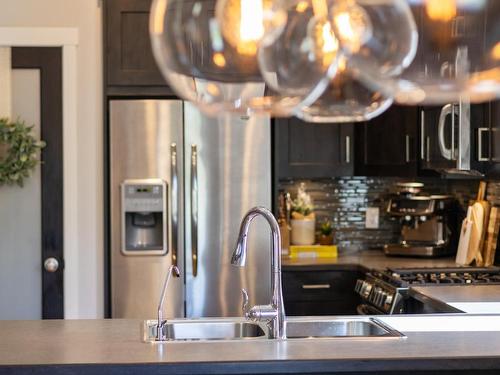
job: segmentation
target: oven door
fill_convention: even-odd
[[[387,314],[373,306],[368,304],[361,304],[357,306],[357,311],[358,315],[387,315]]]

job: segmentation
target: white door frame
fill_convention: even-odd
[[[78,28],[31,27],[27,28],[19,27],[0,27],[0,47],[62,47],[63,89],[63,194],[64,256],[65,267],[64,272],[64,308],[66,317],[70,311],[78,311],[78,214],[77,151],[77,62]]]

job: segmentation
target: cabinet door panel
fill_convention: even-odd
[[[353,149],[353,128],[351,124],[313,124],[304,122],[296,118],[275,120],[275,154],[278,159],[278,178],[323,178],[337,176],[351,175],[353,171],[352,153]]]
[[[491,137],[491,154],[492,162],[496,163],[500,163],[500,101],[496,101],[491,103],[490,115]]]
[[[356,149],[362,151],[357,154],[356,167],[356,174],[361,175],[384,176],[412,176],[416,175],[417,169],[417,133],[418,111],[416,107],[393,106],[381,115],[366,123],[358,125],[356,129]]]
[[[151,0],[105,0],[106,11],[105,15],[107,83],[110,86],[167,86],[158,69],[153,56],[149,35],[149,16]]]

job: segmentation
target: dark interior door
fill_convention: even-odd
[[[17,47],[12,49],[12,69],[34,69],[39,70],[40,82],[40,117],[41,137],[46,143],[46,147],[42,150],[41,187],[41,261],[42,315],[42,319],[51,319],[64,318],[63,283],[64,256],[63,245],[63,152],[62,133],[63,129],[62,92],[62,49],[51,47]],[[33,284],[33,288],[40,287]]]

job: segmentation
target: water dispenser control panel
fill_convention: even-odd
[[[168,253],[167,206],[167,185],[165,181],[158,179],[147,179],[143,180],[126,180],[121,184],[122,244],[122,255],[164,255]]]

